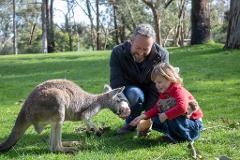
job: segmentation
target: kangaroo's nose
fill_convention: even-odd
[[[119,117],[122,118],[127,118],[129,116],[131,111],[127,102],[121,102],[121,106],[119,110]]]

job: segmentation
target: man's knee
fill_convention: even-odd
[[[138,103],[143,103],[144,101],[144,95],[143,91],[139,88],[138,87],[130,86],[131,87],[127,87],[125,91],[124,92],[124,93],[128,100],[130,104],[130,106],[134,106]]]

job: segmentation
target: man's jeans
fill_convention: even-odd
[[[161,123],[158,116],[152,118],[153,124],[152,129],[160,132],[163,133],[171,138],[176,141],[194,141],[199,138],[200,134],[200,132],[203,128],[202,121],[200,120],[193,120],[189,119],[184,116],[180,116],[172,120],[167,120],[163,123]]]
[[[127,86],[125,90],[124,89],[124,94],[126,97],[128,99],[131,110],[131,113],[128,118],[127,116],[126,123],[127,124],[128,124],[135,118],[140,115],[143,110],[143,106],[142,105],[144,101],[144,95],[143,91],[139,88],[134,86]]]

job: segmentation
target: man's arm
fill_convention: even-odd
[[[162,62],[169,63],[169,53],[165,48],[161,48],[160,53],[161,51],[161,56]]]
[[[169,63],[169,51],[168,53],[167,49],[164,48],[159,45],[160,44],[154,43],[155,48],[155,52],[161,57],[161,62],[168,63]]]
[[[123,71],[120,64],[119,59],[119,55],[117,54],[122,54],[116,49],[118,48],[114,48],[111,55],[110,60],[110,85],[113,89],[116,88],[124,86],[126,86],[126,81],[124,79]],[[126,97],[122,92],[119,98],[124,101],[126,101],[129,105],[129,103]]]
[[[113,88],[121,87],[126,85],[126,81],[125,83],[123,72],[124,73],[121,67],[121,65],[119,59],[119,54],[121,54],[118,48],[114,48],[111,55],[110,60],[110,86]]]

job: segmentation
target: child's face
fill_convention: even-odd
[[[164,93],[169,87],[171,83],[171,82],[162,76],[157,76],[154,82],[155,82],[156,87],[159,93]]]

